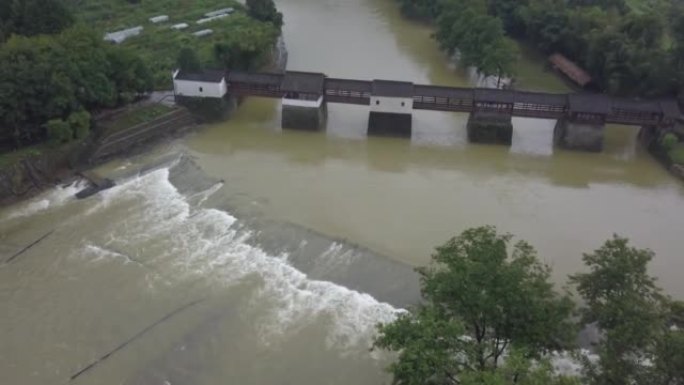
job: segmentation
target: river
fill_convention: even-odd
[[[684,267],[678,245],[684,214],[684,188],[637,145],[635,128],[608,126],[604,151],[600,155],[556,150],[551,144],[554,121],[516,119],[512,147],[467,144],[464,125],[467,115],[422,111],[415,113],[412,139],[365,138],[367,108],[330,104],[327,130],[319,133],[280,131],[278,101],[254,98],[246,101],[229,122],[213,125],[141,155],[108,163],[98,170],[121,180],[118,186],[83,202],[72,199],[79,186],[62,187],[0,211],[0,254],[4,260],[47,233],[47,238],[0,268],[0,370],[3,384],[374,384],[391,382],[383,369],[391,358],[381,352],[369,352],[375,323],[393,319],[399,311],[418,300],[418,283],[412,267],[426,264],[433,248],[469,226],[492,224],[532,243],[552,269],[560,286],[568,274],[581,270],[581,253],[595,249],[614,232],[631,238],[636,245],[653,249],[658,255],[650,267],[666,291],[682,298],[684,285],[679,277]],[[464,86],[472,81],[437,50],[428,27],[403,20],[391,0],[281,0],[276,2],[286,18],[284,32],[289,51],[289,69],[319,71],[335,77],[379,78]],[[563,91],[565,86],[533,58],[520,64],[521,88]],[[93,362],[89,370],[69,380]]]

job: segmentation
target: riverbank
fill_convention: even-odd
[[[152,146],[181,134],[188,128],[194,126],[196,122],[189,112],[181,108],[154,103],[144,102],[138,105],[131,106],[104,114],[97,120],[90,135],[86,138],[60,145],[42,144],[3,154],[0,158],[0,206],[6,206],[32,197],[49,188],[69,184],[80,178],[78,174],[83,171],[92,168],[109,160],[114,156],[129,156],[139,153]]]

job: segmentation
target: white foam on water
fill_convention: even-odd
[[[399,311],[388,304],[378,302],[372,296],[354,291],[330,282],[312,280],[288,263],[286,254],[273,256],[247,243],[252,233],[240,229],[235,218],[225,211],[192,207],[168,180],[169,169],[159,169],[114,187],[99,194],[99,200],[89,212],[96,215],[107,215],[106,210],[115,210],[118,216],[127,218],[112,224],[107,247],[125,254],[127,249],[146,249],[146,260],[140,262],[157,271],[167,279],[201,279],[228,286],[236,284],[248,277],[258,277],[263,284],[252,295],[251,302],[267,309],[255,322],[263,343],[276,343],[315,322],[326,323],[326,343],[331,347],[355,347],[368,348],[377,323],[393,321]],[[105,250],[98,250],[128,263],[125,259]],[[222,186],[218,185],[209,189],[207,197]],[[326,255],[334,252],[340,247],[334,244]]]
[[[19,204],[9,210],[9,211],[0,221],[6,221],[31,216],[40,213],[49,209],[61,206],[70,201],[76,199],[75,194],[79,191],[84,188],[84,181],[79,181],[67,186],[59,186],[46,191],[33,198]]]

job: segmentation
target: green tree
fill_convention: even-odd
[[[282,13],[278,12],[273,0],[246,0],[246,4],[248,9],[248,14],[256,20],[272,23],[279,31],[283,24],[283,17]]]
[[[68,142],[72,140],[73,136],[73,131],[70,126],[69,123],[61,119],[50,119],[45,125],[48,137],[51,143],[56,145]]]
[[[666,321],[662,329],[662,334],[657,338],[654,355],[652,359],[653,365],[649,367],[647,377],[650,383],[658,385],[679,385],[684,384],[684,302],[678,301],[668,301],[666,308]]]
[[[87,111],[83,110],[79,110],[70,114],[67,121],[76,139],[83,139],[89,135],[91,123],[91,115]]]
[[[374,344],[378,347],[399,352],[399,358],[389,369],[399,384],[456,383],[463,373],[478,372],[495,372],[499,370],[502,356],[508,349],[521,350],[525,359],[538,357],[549,349],[568,347],[573,336],[573,328],[568,318],[573,306],[568,297],[558,295],[549,281],[549,268],[539,262],[533,248],[524,241],[511,245],[512,236],[498,234],[493,227],[481,227],[467,230],[438,248],[429,267],[418,269],[422,284],[421,291],[426,303],[412,312],[401,315],[395,322],[379,326],[380,333]]]
[[[269,57],[271,50],[279,32],[271,23],[260,22],[248,17],[235,15],[232,20],[232,28],[229,32],[219,36],[218,42],[214,44],[213,51],[214,59],[219,66],[228,69],[253,70],[259,68],[268,62]]]
[[[177,62],[179,69],[183,71],[194,72],[201,72],[202,68],[201,62],[195,50],[190,47],[185,47],[180,50],[178,55]]]
[[[61,119],[76,111],[110,107],[125,99],[122,95],[137,95],[152,89],[151,77],[144,62],[137,56],[122,47],[106,45],[97,33],[82,26],[76,26],[56,35],[42,35],[31,37],[15,35],[0,47],[0,98],[0,137],[13,139],[16,146],[43,140],[47,137],[46,122],[52,119]]]
[[[458,52],[461,65],[465,67],[473,66],[486,76],[494,75],[498,77],[512,75],[517,53],[516,45],[505,36],[501,20],[486,13],[487,8],[484,2],[476,0],[453,0],[443,5],[443,12],[437,20],[437,30],[435,37],[440,44],[441,48],[450,53]]]
[[[74,18],[62,2],[58,0],[4,0],[8,5],[0,8],[0,24],[4,25],[6,30],[5,33],[8,36],[13,33],[26,36],[32,36],[42,34],[55,34],[67,28],[73,24]]]
[[[661,307],[664,298],[655,283],[655,279],[648,274],[647,266],[654,256],[652,251],[630,247],[627,239],[616,236],[592,253],[585,254],[583,259],[590,272],[573,275],[570,280],[574,284],[585,305],[582,309],[582,321],[586,324],[595,324],[602,333],[602,338],[597,348],[599,358],[597,363],[585,362],[586,373],[589,384],[604,385],[626,385],[640,382],[646,371],[645,359],[653,348],[663,321]]]
[[[419,19],[424,19],[429,20],[437,17],[441,12],[441,8],[443,1],[437,0],[398,0],[402,14],[408,17]]]

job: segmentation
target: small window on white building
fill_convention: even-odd
[[[405,106],[405,102],[401,102],[401,106],[404,107]]]
[[[380,101],[378,100],[376,100],[376,105],[379,105],[380,103]]]
[[[199,87],[199,92],[203,92],[203,87]]]

